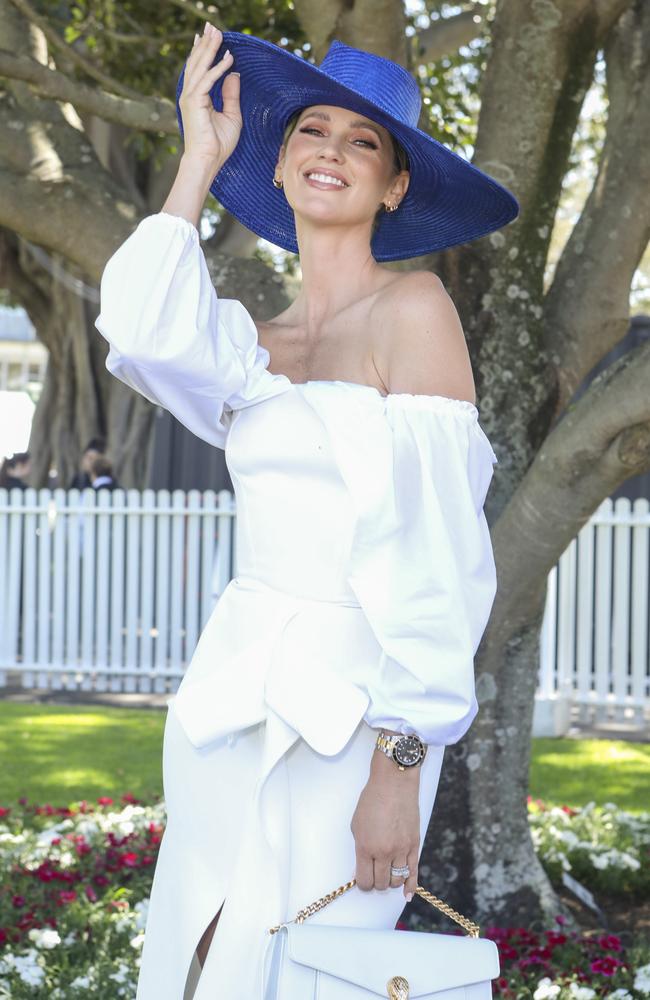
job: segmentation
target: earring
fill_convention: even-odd
[[[399,203],[391,205],[386,205],[384,209],[388,212],[393,212],[399,207]]]
[[[280,189],[283,188],[283,183],[281,179],[277,179],[274,175],[273,180],[273,184],[276,188]]]

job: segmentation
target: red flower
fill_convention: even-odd
[[[501,958],[505,960],[512,959],[516,959],[519,955],[517,949],[508,944],[503,943],[498,946],[499,948],[499,954]]]
[[[3,817],[9,815],[11,811],[11,807],[0,807],[0,817]]]
[[[593,960],[590,966],[592,972],[608,976],[612,976],[621,965],[625,964],[611,956],[606,956]]]
[[[398,920],[395,926],[396,931],[397,930],[408,930],[408,925],[404,921]]]
[[[103,806],[112,805],[114,801],[111,797],[106,796],[102,796],[97,799],[98,804]]]
[[[68,891],[64,890],[60,890],[58,897],[58,905],[64,905],[67,903],[73,902],[77,897],[77,893],[73,890]]]
[[[120,860],[121,864],[126,867],[137,867],[138,862],[139,858],[138,854],[134,852],[126,852],[121,855]]]
[[[565,934],[551,930],[544,932],[549,945],[552,948],[566,943],[568,939]]]
[[[88,899],[92,902],[97,902],[98,897],[92,886],[89,885],[85,887],[85,892]]]
[[[12,903],[14,907],[19,908],[26,904],[26,900],[23,896],[19,895],[14,895],[12,898]]]
[[[619,937],[615,935],[610,934],[601,936],[598,940],[598,943],[603,950],[621,951],[621,941]]]
[[[4,944],[8,939],[8,936],[4,928],[0,928],[0,944]]]

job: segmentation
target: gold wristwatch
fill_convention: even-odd
[[[380,729],[376,743],[376,749],[380,751],[393,760],[401,771],[421,764],[427,752],[427,745],[415,734],[404,735],[400,734],[389,734]]]

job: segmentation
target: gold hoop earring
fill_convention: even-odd
[[[273,178],[273,185],[278,189],[284,188],[283,187],[283,183],[281,179],[279,180],[275,178],[275,175]]]

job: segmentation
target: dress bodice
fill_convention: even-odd
[[[266,400],[256,408],[247,408],[234,412],[225,451],[236,499],[235,559],[236,575],[252,577],[285,591],[316,599],[358,603],[347,579],[354,525],[352,501],[336,461],[326,428],[304,398],[302,385],[294,385],[291,390]]]

